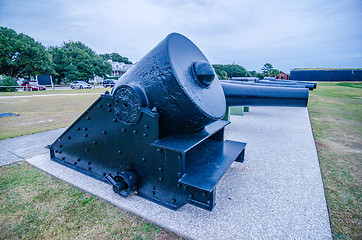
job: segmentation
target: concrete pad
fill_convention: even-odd
[[[231,124],[226,127],[225,138],[248,143],[244,163],[233,163],[217,186],[217,192],[216,205],[213,211],[209,212],[191,205],[186,205],[177,211],[173,211],[136,196],[132,196],[126,199],[114,194],[110,186],[94,179],[51,161],[48,154],[37,156],[27,160],[31,164],[69,183],[95,195],[125,210],[136,214],[183,237],[197,239],[331,239],[331,232],[327,208],[316,149],[311,129],[307,108],[265,107],[253,107],[252,111],[242,116],[231,116]],[[51,139],[44,145],[52,143]]]
[[[10,139],[2,140],[0,142],[0,166],[2,166],[26,159],[32,157],[50,152],[45,147],[53,142],[66,128],[62,128],[60,129],[38,133]]]

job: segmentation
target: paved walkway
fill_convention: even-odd
[[[44,147],[51,144],[62,132],[64,132],[65,128],[61,128],[56,130],[50,131],[14,138],[3,140],[0,141],[0,166],[3,166],[9,164],[29,158],[47,153],[50,151]]]
[[[51,143],[63,130],[58,130],[4,141],[0,141],[1,150],[0,154],[2,163],[9,155],[17,160],[26,158],[29,163],[53,175],[101,198],[127,211],[132,212],[156,224],[187,238],[198,239],[331,239],[331,234],[329,221],[323,186],[316,149],[310,125],[308,110],[304,108],[262,107],[252,107],[250,112],[242,116],[231,116],[232,124],[226,127],[225,138],[248,143],[244,163],[233,163],[217,186],[217,192],[216,205],[213,211],[209,212],[187,204],[176,212],[135,196],[125,199],[113,193],[110,186],[79,173],[49,160],[49,152],[42,147]],[[26,147],[22,150],[15,150],[31,143],[36,143],[38,147]],[[45,154],[36,156],[39,152]]]

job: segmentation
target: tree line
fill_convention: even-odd
[[[87,81],[96,75],[104,77],[112,72],[112,67],[108,60],[130,64],[133,63],[126,57],[124,57],[117,53],[96,54],[93,50],[80,41],[76,42],[71,41],[63,43],[60,47],[54,46],[47,48],[26,34],[20,33],[18,34],[12,29],[0,27],[0,74],[14,79],[23,78],[28,78],[43,74],[49,74],[53,75],[56,83],[67,82],[75,80],[80,80]]]
[[[239,65],[235,64],[231,64],[223,65],[217,64],[213,65],[214,68],[217,75],[219,79],[225,80],[230,79],[233,77],[255,77],[260,79],[264,79],[264,77],[274,77],[278,78],[280,75],[280,71],[276,69],[274,69],[272,65],[270,63],[267,63],[261,68],[261,72],[259,73],[255,71],[248,71],[243,67]]]
[[[116,53],[97,54],[90,48],[80,41],[76,42],[71,41],[63,43],[60,47],[56,46],[47,48],[29,36],[22,33],[17,34],[14,30],[0,26],[0,74],[15,79],[22,78],[28,78],[43,74],[52,74],[56,84],[63,82],[69,82],[75,80],[80,80],[87,81],[97,76],[105,77],[112,72],[112,67],[108,60],[129,64],[133,63],[128,58]],[[280,72],[269,63],[265,63],[259,74],[255,71],[248,71],[242,66],[235,64],[229,64],[225,65],[217,64],[213,66],[219,79],[229,79],[233,77],[257,77],[262,79],[266,76],[271,76],[278,77]]]

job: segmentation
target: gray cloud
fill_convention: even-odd
[[[3,0],[0,3],[0,25],[12,28],[19,32],[24,32],[46,45],[60,45],[64,41],[82,41],[98,53],[111,52],[118,52],[134,61],[138,60],[170,32],[180,32],[196,43],[212,63],[238,63],[250,70],[259,70],[265,62],[270,62],[277,68],[287,71],[295,67],[362,67],[362,1],[354,0],[303,0],[290,1],[282,0],[237,0],[233,1],[211,0],[186,1],[170,0],[138,0],[132,1],[102,0],[77,1],[65,0],[37,1]]]

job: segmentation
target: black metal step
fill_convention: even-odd
[[[179,181],[182,184],[206,191],[211,192],[228,169],[232,162],[240,160],[244,157],[244,151],[246,143],[237,142],[228,140],[222,142],[211,140],[205,140],[196,147],[187,153],[186,172]]]
[[[190,150],[212,135],[223,129],[227,125],[231,123],[228,121],[221,121],[221,120],[210,124],[200,131],[192,134],[186,134],[172,135],[168,137],[156,141],[151,145],[162,150],[167,150],[179,152],[183,152],[184,153]]]

